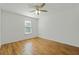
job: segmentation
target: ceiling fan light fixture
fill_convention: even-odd
[[[30,11],[33,12],[37,15],[38,15],[42,12],[49,12],[46,10],[42,8],[45,6],[45,3],[41,3],[40,5],[36,5],[34,6],[35,10]]]
[[[42,12],[40,10],[36,10],[36,14],[38,15]]]

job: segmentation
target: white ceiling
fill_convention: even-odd
[[[37,3],[3,3],[1,4],[0,5],[0,9],[1,7],[4,11],[5,10],[17,13],[28,16],[32,17],[36,17],[37,19],[37,15],[34,15],[36,14],[29,12],[35,9],[34,8],[33,6],[37,5]],[[40,4],[40,3],[39,2],[39,4]]]
[[[33,13],[31,13],[29,12],[35,8],[32,7],[38,3],[0,3],[0,8],[4,9],[5,10],[11,11],[17,13],[28,16],[33,17],[37,17],[35,18],[39,17]],[[75,3],[76,4],[69,3],[71,4],[65,3],[66,4],[62,3],[64,4],[60,3],[48,3],[50,4],[47,3],[44,8],[45,9],[49,11],[46,13],[41,13],[44,15],[50,13],[52,14],[53,10],[63,10],[67,8],[73,8],[74,10],[74,7],[79,9],[79,4]],[[64,8],[61,8],[62,7]]]

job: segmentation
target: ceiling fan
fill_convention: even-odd
[[[39,16],[40,12],[49,12],[46,10],[42,9],[45,5],[45,3],[43,3],[39,5],[35,5],[34,8],[36,9],[29,12],[36,12],[37,16],[38,14]]]

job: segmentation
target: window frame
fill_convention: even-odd
[[[24,25],[24,33],[27,34],[31,34],[32,32],[32,24],[31,20],[25,20]],[[29,27],[30,29],[30,31],[28,32],[25,30]],[[29,26],[28,25],[27,23],[29,23]]]

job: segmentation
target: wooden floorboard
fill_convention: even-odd
[[[54,41],[48,40],[42,38],[36,37],[37,38],[26,39],[22,41],[11,43],[5,44],[1,46],[0,51],[0,55],[79,55],[79,48],[77,47],[72,46],[60,43]]]

